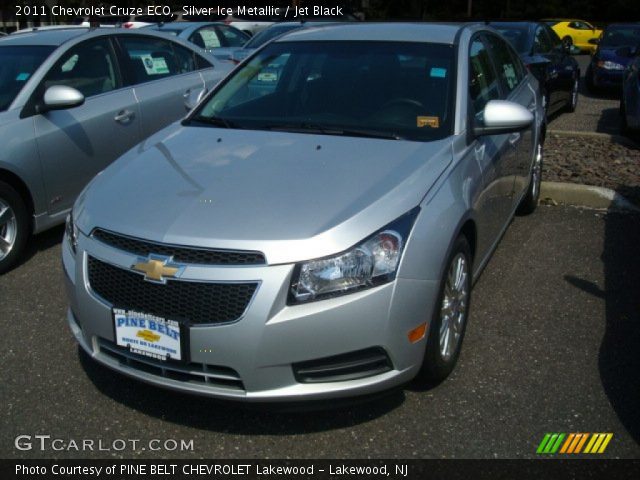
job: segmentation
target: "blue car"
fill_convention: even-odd
[[[627,66],[634,57],[629,52],[640,44],[640,24],[612,24],[605,29],[596,51],[592,58],[586,73],[586,83],[589,90],[596,92],[600,89],[618,89],[622,86],[623,74]]]
[[[511,43],[529,70],[537,79],[540,85],[546,112],[549,115],[563,111],[574,112],[577,106],[580,71],[578,63],[572,55],[580,52],[579,48],[561,40],[558,36],[546,23],[522,21],[520,22],[493,22],[489,24]]]
[[[234,51],[240,49],[251,37],[247,34],[234,27],[225,24],[221,22],[174,22],[166,24],[156,24],[144,28],[162,32],[168,35],[177,37],[192,43],[208,54],[222,60],[226,60],[230,59]]]
[[[640,137],[640,47],[633,47],[632,52],[635,56],[626,69],[623,74],[623,78],[622,95],[620,107],[622,134],[633,135]]]

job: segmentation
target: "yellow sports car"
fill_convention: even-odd
[[[592,54],[594,53],[597,47],[597,42],[602,34],[602,30],[596,28],[587,22],[582,20],[572,19],[544,19],[543,21],[548,24],[563,41],[566,42]]]

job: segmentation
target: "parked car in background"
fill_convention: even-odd
[[[275,38],[237,68],[181,122],[172,124],[127,153],[95,179],[78,198],[68,221],[61,254],[70,306],[67,317],[73,335],[92,360],[147,383],[184,392],[243,401],[296,401],[368,394],[400,385],[420,374],[431,381],[442,381],[455,368],[469,314],[471,289],[517,210],[532,212],[539,197],[546,117],[536,81],[504,38],[484,25],[374,23],[299,30]],[[280,75],[273,72],[273,62],[283,66]]]
[[[573,19],[544,19],[542,21],[549,25],[562,40],[568,44],[577,46],[581,51],[585,51],[589,53],[594,53],[597,47],[598,41],[603,31],[583,20]]]
[[[333,23],[327,22],[281,22],[273,24],[252,37],[242,48],[236,50],[232,53],[231,60],[238,63],[246,58],[258,48],[277,37],[291,31],[303,28],[331,25]]]
[[[231,65],[203,56],[189,43],[150,31],[144,32],[119,29],[93,29],[73,28],[42,31],[6,36],[0,43],[0,148],[0,272],[4,272],[17,261],[31,233],[37,233],[63,222],[77,195],[87,182],[119,156],[148,136],[185,115],[185,98],[214,86],[230,69]]]
[[[586,73],[586,84],[589,89],[596,92],[600,89],[618,89],[622,86],[623,72],[634,56],[631,51],[640,45],[640,23],[620,23],[607,26],[598,45],[597,49],[591,60]]]
[[[235,51],[243,47],[251,37],[247,34],[234,27],[223,23],[199,22],[175,22],[167,24],[159,24],[146,27],[146,29],[153,30],[177,37],[190,42],[208,54],[212,55],[220,59],[230,59]]]
[[[623,74],[622,93],[620,108],[622,132],[624,134],[640,137],[640,45],[631,49],[630,53],[633,57]]]
[[[243,14],[238,8],[232,15],[228,15],[224,20],[225,23],[234,27],[252,36],[260,32],[281,19],[276,15],[250,15],[245,13]]]
[[[548,115],[563,110],[570,112],[575,111],[577,105],[580,74],[579,64],[571,53],[580,53],[575,46],[561,40],[547,24],[540,22],[493,22],[489,24],[507,39],[520,55],[525,64],[539,81]]]

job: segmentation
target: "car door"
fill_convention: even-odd
[[[515,163],[515,149],[509,142],[509,135],[486,135],[474,138],[470,151],[470,154],[478,164],[482,172],[483,182],[482,192],[476,202],[476,209],[479,223],[478,234],[478,252],[483,256],[498,239],[511,213],[513,178],[513,163]],[[495,69],[488,46],[480,35],[471,40],[469,55],[469,108],[471,122],[480,122],[483,116],[485,106],[489,101],[504,98],[501,82]]]
[[[485,38],[490,47],[491,55],[500,80],[502,85],[503,98],[523,106],[531,111],[535,111],[535,94],[524,80],[526,75],[524,67],[518,55],[507,42],[492,34],[487,34]],[[531,163],[533,144],[533,127],[508,135],[508,144],[514,150],[505,156],[505,161],[503,167],[505,176],[510,175],[513,181],[512,186],[512,200],[509,212],[513,211],[521,195],[528,183],[528,176]]]
[[[490,46],[493,59],[501,81],[506,100],[522,105],[534,114],[536,107],[536,100],[535,93],[526,81],[526,70],[518,55],[509,44],[496,36],[489,34],[486,39]],[[523,192],[527,189],[534,145],[533,125],[528,128],[508,135],[508,142],[514,150],[514,156],[508,155],[504,166],[505,172],[513,176],[513,190],[511,210],[515,209]]]
[[[143,137],[149,136],[166,126],[186,115],[185,101],[194,89],[205,89],[205,83],[196,66],[195,52],[173,41],[156,37],[137,35],[119,35],[118,39],[122,62],[127,72],[127,82],[132,85],[140,106],[140,118]]]
[[[557,104],[564,102],[561,92],[561,80],[559,77],[561,69],[557,56],[553,51],[553,45],[543,26],[539,25],[535,29],[533,51],[534,55],[544,58],[544,60],[535,66],[540,69],[537,75],[542,84],[547,110],[552,111],[556,108]]]
[[[563,106],[570,98],[573,86],[573,82],[577,72],[575,66],[575,62],[570,53],[568,46],[563,45],[562,41],[554,31],[545,24],[541,27],[544,29],[552,47],[552,55],[554,56],[552,62],[555,66],[557,74],[556,84],[558,91],[558,97],[561,99]]]
[[[72,46],[48,72],[34,94],[34,104],[41,103],[45,90],[54,85],[65,85],[79,90],[85,97],[84,105],[65,110],[55,110],[33,115],[34,132],[42,166],[49,213],[53,214],[70,208],[81,190],[91,178],[140,141],[141,137],[138,105],[131,88],[123,87],[112,43],[108,36],[102,36]]]

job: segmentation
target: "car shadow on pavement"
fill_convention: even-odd
[[[588,281],[566,275],[565,280],[583,291],[605,299],[606,319],[606,326],[599,352],[598,364],[601,381],[608,399],[620,421],[636,442],[640,443],[640,329],[640,255],[638,249],[640,242],[640,214],[609,211],[605,217],[605,233],[604,246],[601,258],[604,266],[605,280],[604,290]]]
[[[606,108],[602,110],[596,126],[596,132],[600,133],[604,133],[614,135],[621,135],[621,123],[620,112],[619,108]]]
[[[78,347],[79,362],[90,380],[100,392],[119,403],[149,416],[189,427],[220,432],[244,435],[262,434],[273,435],[290,435],[346,428],[367,422],[385,415],[402,405],[406,396],[400,388],[380,395],[342,401],[333,400],[299,403],[243,403],[219,400],[177,392],[147,385],[106,368],[90,358],[82,349]]]
[[[59,244],[62,240],[64,232],[64,225],[60,225],[29,238],[27,245],[24,252],[11,270],[14,270],[27,263],[39,252],[47,250]]]

